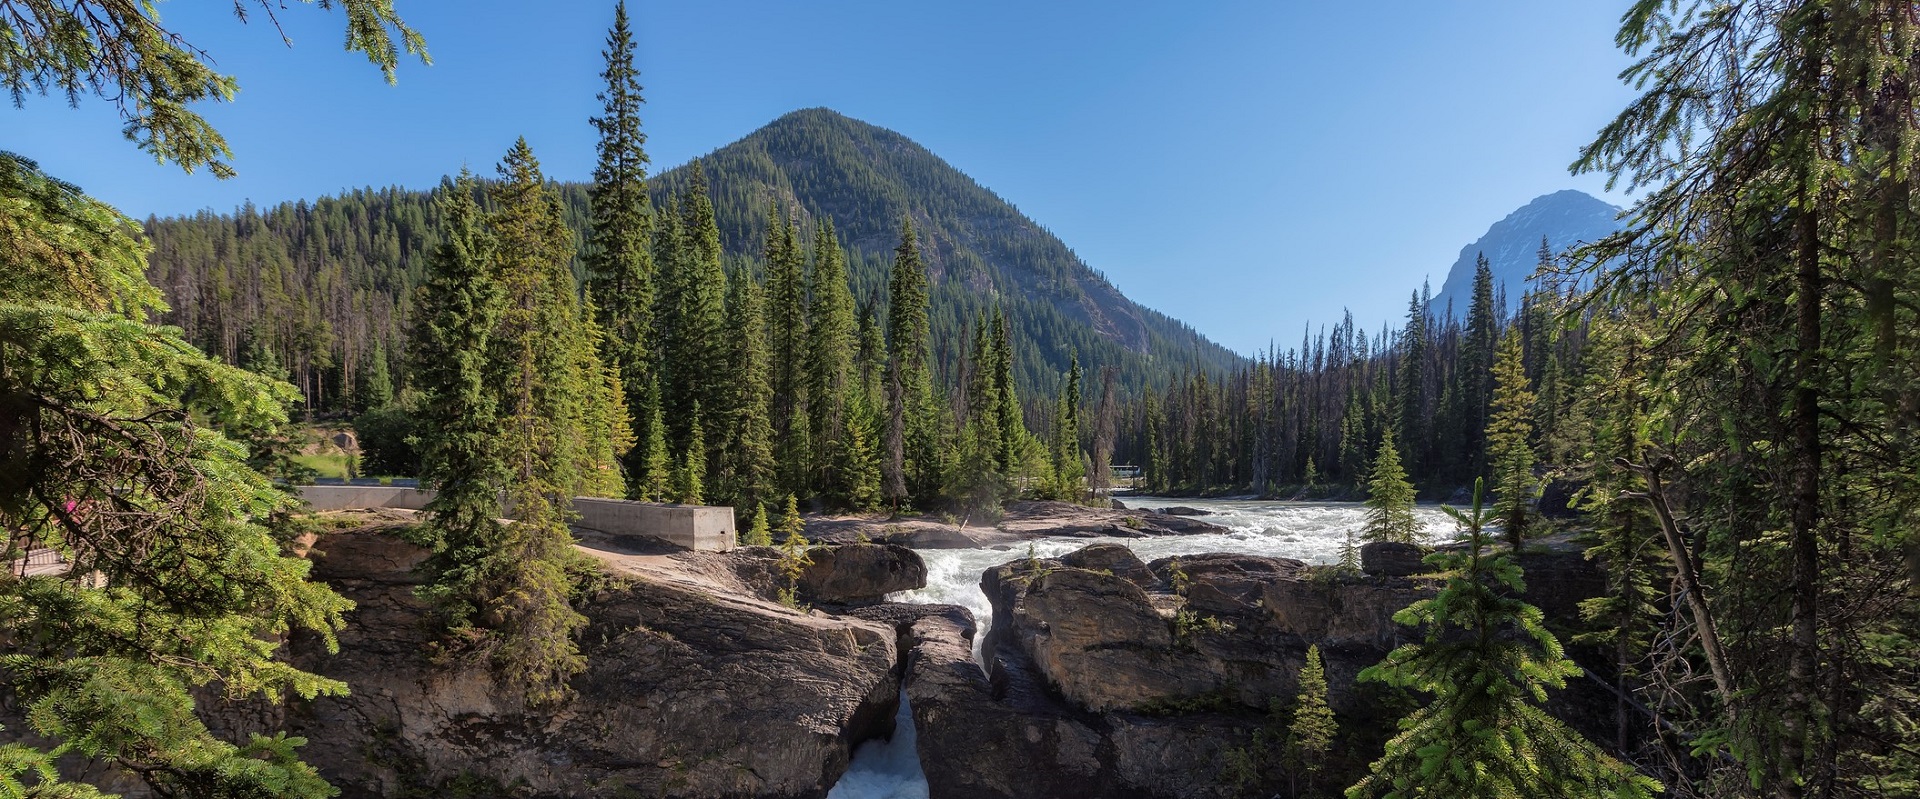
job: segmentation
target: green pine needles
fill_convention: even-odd
[[[474,179],[465,175],[444,197],[450,234],[429,265],[430,276],[422,300],[425,322],[415,331],[422,405],[423,479],[440,492],[427,510],[426,529],[437,544],[421,594],[435,604],[448,630],[447,652],[486,663],[534,704],[555,701],[568,695],[567,680],[585,667],[573,639],[586,621],[573,607],[571,497],[622,494],[617,457],[632,445],[620,375],[598,359],[603,342],[591,308],[580,303],[570,268],[573,241],[531,150],[520,140],[499,167],[500,179],[487,190],[494,210],[482,217],[476,205]],[[499,522],[503,508],[511,508],[511,522]]]
[[[248,463],[249,451],[223,431],[249,430],[263,440],[278,436],[296,392],[291,385],[219,362],[186,344],[178,329],[149,323],[164,307],[145,275],[147,248],[137,223],[17,156],[0,152],[0,431],[0,565],[0,691],[24,721],[0,747],[0,797],[96,797],[96,787],[61,779],[55,759],[78,757],[126,768],[142,777],[155,794],[318,799],[336,792],[294,754],[303,739],[255,735],[236,745],[213,735],[198,717],[194,690],[217,682],[227,695],[279,699],[345,694],[346,685],[298,669],[275,657],[278,644],[296,630],[314,635],[331,650],[351,603],[308,577],[309,562],[286,551],[284,535],[266,523],[292,509],[294,501]],[[64,573],[26,574],[10,566],[35,550],[50,550],[69,564]]]
[[[1429,695],[1430,702],[1400,721],[1401,733],[1390,741],[1368,775],[1346,791],[1348,799],[1427,797],[1454,799],[1513,799],[1539,797],[1649,799],[1662,790],[1660,784],[1610,756],[1541,708],[1549,688],[1563,688],[1565,679],[1580,673],[1553,634],[1544,628],[1541,610],[1514,597],[1524,590],[1521,571],[1508,552],[1492,548],[1484,530],[1489,517],[1481,503],[1481,485],[1477,484],[1470,512],[1446,509],[1464,529],[1463,545],[1427,557],[1447,583],[1434,598],[1422,600],[1396,614],[1398,623],[1426,630],[1422,643],[1403,645],[1378,664],[1363,671],[1360,678]]]
[[[1373,466],[1367,502],[1368,512],[1362,536],[1368,542],[1419,543],[1423,528],[1414,513],[1415,493],[1400,462],[1391,429],[1383,437]]]

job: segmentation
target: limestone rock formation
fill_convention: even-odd
[[[411,570],[425,551],[379,532],[351,531],[322,537],[314,546],[315,575],[357,603],[337,654],[329,655],[313,641],[296,638],[289,649],[298,665],[350,683],[352,696],[272,707],[255,703],[227,709],[218,716],[229,734],[282,729],[311,739],[302,754],[348,798],[435,795],[460,787],[470,795],[739,797],[748,796],[819,797],[840,777],[857,742],[888,732],[898,695],[896,633],[888,624],[799,612],[764,601],[735,576],[727,554],[603,555],[615,576],[583,604],[590,623],[580,642],[590,667],[572,683],[577,696],[555,707],[527,708],[484,669],[428,661],[431,639]]]

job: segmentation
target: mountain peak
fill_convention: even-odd
[[[885,274],[904,218],[913,222],[929,274],[937,341],[963,342],[976,316],[999,305],[1023,340],[1016,361],[1024,385],[1051,391],[1075,354],[1090,374],[1102,366],[1117,366],[1123,386],[1139,386],[1167,379],[1178,365],[1220,370],[1239,363],[1238,357],[1184,325],[1128,299],[1049,231],[945,160],[898,132],[820,106],[790,111],[740,139],[697,159],[708,178],[724,249],[738,256],[754,256],[764,245],[768,207],[775,205],[800,216],[806,232],[819,220],[830,219],[841,243],[850,253],[849,271],[857,297],[883,303]],[[651,181],[659,196],[686,188],[688,170],[675,167]]]
[[[1543,237],[1556,254],[1576,245],[1595,241],[1621,229],[1621,209],[1579,190],[1567,189],[1538,196],[1492,225],[1482,237],[1462,248],[1432,305],[1442,315],[1451,307],[1453,315],[1464,316],[1471,301],[1472,283],[1477,258],[1483,253],[1488,259],[1497,294],[1504,290],[1509,309],[1516,305],[1538,263],[1537,253]]]

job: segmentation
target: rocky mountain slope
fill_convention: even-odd
[[[1577,244],[1593,242],[1622,229],[1617,217],[1621,209],[1577,190],[1564,190],[1536,198],[1493,225],[1479,239],[1463,247],[1433,301],[1436,316],[1445,314],[1450,306],[1455,317],[1464,317],[1471,302],[1472,285],[1477,257],[1483,253],[1488,260],[1497,296],[1503,288],[1509,309],[1516,307],[1529,279],[1534,273],[1543,236],[1556,255]]]

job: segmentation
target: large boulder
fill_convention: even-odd
[[[546,796],[819,797],[839,778],[858,742],[889,732],[898,694],[896,632],[887,624],[794,611],[761,599],[734,577],[726,555],[709,553],[613,559],[609,567],[627,565],[581,605],[589,623],[578,638],[586,669],[572,680],[573,696],[550,706],[528,707],[485,667],[429,659],[435,640],[425,606],[412,595],[419,578],[408,569],[426,553],[390,537],[347,532],[316,541],[316,573],[357,604],[335,654],[309,636],[295,636],[288,653],[295,665],[350,684],[353,693],[285,706],[251,702],[224,706],[213,713],[215,730],[228,737],[281,730],[310,739],[300,754],[348,798],[443,794],[455,786],[484,795]]]
[[[1409,577],[1430,571],[1424,562],[1426,550],[1415,544],[1396,542],[1377,541],[1364,544],[1360,547],[1361,570],[1366,574],[1385,577]]]
[[[1118,713],[1091,715],[1058,699],[1013,650],[1004,653],[990,680],[971,657],[972,618],[964,609],[955,607],[916,617],[905,629],[903,645],[909,648],[906,690],[918,736],[918,754],[933,799],[1130,799],[1134,797],[1191,797],[1195,799],[1225,799],[1246,794],[1222,779],[1219,765],[1228,749],[1251,750],[1263,718],[1209,714],[1165,717]],[[1269,793],[1279,789],[1278,782],[1262,786]]]
[[[1012,634],[1024,653],[1033,660],[1052,685],[1077,706],[1096,711],[1138,707],[1154,702],[1175,701],[1205,693],[1219,687],[1212,675],[1197,667],[1190,653],[1174,647],[1173,629],[1138,585],[1118,576],[1080,569],[1064,568],[1037,573],[1012,612]]]
[[[798,587],[801,596],[809,601],[834,604],[849,604],[879,601],[887,594],[926,587],[927,567],[918,553],[906,547],[892,544],[857,544],[817,547],[808,552],[811,562],[799,576]]]
[[[1103,571],[1143,587],[1153,584],[1156,580],[1155,575],[1141,559],[1128,547],[1116,544],[1094,544],[1061,556],[1059,561],[1069,567],[1094,571]]]

